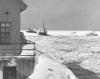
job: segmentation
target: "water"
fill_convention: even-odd
[[[62,35],[66,36],[73,35],[79,35],[77,36],[86,35],[88,33],[93,32],[91,31],[68,31],[56,30],[48,30],[48,34],[51,35]],[[36,35],[38,34],[31,33],[27,33],[26,30],[22,30],[20,31],[24,32],[25,35],[31,35],[31,34],[35,36]],[[94,32],[98,34],[99,37],[100,35],[100,31],[98,31]]]

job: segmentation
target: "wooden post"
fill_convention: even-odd
[[[34,52],[34,56],[36,54],[35,49],[36,51],[36,44],[34,42],[34,49],[33,47]]]

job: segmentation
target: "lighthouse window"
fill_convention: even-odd
[[[0,44],[10,44],[10,31],[11,23],[9,22],[0,22]]]
[[[5,23],[1,23],[1,27],[5,27]]]

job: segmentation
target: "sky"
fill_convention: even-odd
[[[100,0],[23,0],[28,6],[26,10],[25,11],[21,13],[21,29],[28,29],[28,27],[29,27],[33,28],[35,23],[35,27],[39,28],[42,27],[43,23],[43,17],[45,21],[45,26],[50,30],[100,30]]]

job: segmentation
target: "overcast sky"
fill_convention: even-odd
[[[24,2],[28,5],[27,10],[26,9],[23,13],[22,11],[21,18],[21,23],[22,29],[26,29],[29,27],[27,26],[33,27],[35,23],[36,27],[42,27],[42,23],[43,17],[45,18],[45,22],[48,29],[51,30],[100,30],[100,0],[24,0]]]

